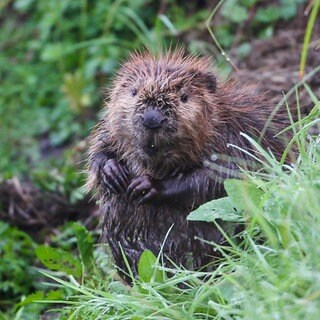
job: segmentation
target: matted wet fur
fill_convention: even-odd
[[[181,50],[155,56],[149,53],[134,53],[121,67],[114,81],[105,105],[105,113],[91,135],[88,165],[88,188],[95,191],[95,195],[100,202],[104,227],[104,240],[109,243],[117,266],[127,273],[120,246],[126,255],[134,274],[137,275],[137,263],[142,252],[147,249],[157,255],[163,244],[163,254],[178,264],[190,269],[199,269],[219,257],[213,246],[198,239],[203,239],[221,244],[226,240],[213,223],[187,221],[187,215],[202,204],[213,199],[225,196],[223,182],[226,177],[239,177],[239,166],[253,169],[255,165],[251,156],[230,144],[240,147],[259,157],[248,141],[240,133],[242,132],[257,140],[279,159],[284,149],[284,142],[276,134],[289,124],[284,114],[276,114],[265,130],[265,125],[274,107],[270,105],[261,97],[229,81],[224,83],[217,80],[209,59],[187,55]],[[237,231],[237,225],[232,228],[221,223],[233,236]]]

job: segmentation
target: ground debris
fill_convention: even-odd
[[[63,195],[38,189],[33,183],[21,181],[17,178],[13,178],[0,183],[0,220],[7,222],[31,233],[35,232],[41,228],[52,228],[62,224],[68,221],[81,220],[86,224],[90,224],[98,214],[95,208],[95,204],[87,198],[81,200],[72,205]]]

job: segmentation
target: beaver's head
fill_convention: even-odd
[[[142,54],[134,54],[120,69],[114,83],[108,106],[108,120],[111,133],[124,153],[134,153],[137,158],[150,162],[181,161],[185,162],[194,158],[198,160],[211,133],[212,124],[208,125],[214,112],[210,101],[215,100],[216,84],[216,79],[210,68],[210,63],[208,59],[189,56],[184,56],[182,52],[170,53],[156,57],[148,53]]]

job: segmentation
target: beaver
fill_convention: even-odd
[[[259,156],[250,143],[241,133],[245,133],[258,141],[280,159],[286,143],[276,134],[288,124],[283,115],[275,116],[266,128],[266,124],[273,109],[262,96],[258,96],[230,81],[223,82],[218,80],[212,68],[210,59],[186,54],[181,50],[155,55],[149,52],[133,53],[118,71],[106,103],[104,115],[91,134],[88,161],[88,188],[95,190],[95,196],[99,199],[103,217],[103,239],[109,243],[116,265],[122,272],[121,276],[128,280],[127,261],[133,274],[137,277],[137,265],[142,252],[148,249],[156,255],[161,251],[165,260],[192,270],[203,268],[220,257],[211,242],[222,244],[226,241],[223,233],[214,224],[207,222],[187,221],[189,213],[208,201],[226,196],[223,183],[226,178],[239,177],[240,167],[251,169],[255,166],[252,155]],[[230,237],[237,234],[239,226],[235,224],[233,228],[219,220],[222,229],[228,230]]]

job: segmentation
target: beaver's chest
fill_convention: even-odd
[[[105,221],[104,222],[104,240],[108,242],[111,248],[117,266],[121,269],[126,270],[126,265],[123,258],[124,253],[134,274],[137,275],[137,266],[141,253],[145,250],[151,250],[156,256],[161,252],[165,258],[167,257],[178,265],[180,264],[189,269],[194,269],[204,266],[214,259],[211,258],[218,255],[213,246],[202,240],[218,243],[222,243],[224,239],[221,233],[212,223],[187,221],[187,216],[189,212],[176,208],[170,207],[166,205],[137,205],[129,204],[115,196],[111,201],[107,202],[104,206]]]

